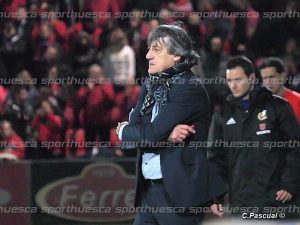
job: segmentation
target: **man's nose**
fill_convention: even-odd
[[[152,60],[153,56],[151,49],[150,51],[149,49],[146,55],[146,59],[150,60],[151,58]]]
[[[232,89],[235,89],[236,87],[235,81],[234,83],[233,81],[230,85],[231,90]]]

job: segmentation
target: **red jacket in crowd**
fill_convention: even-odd
[[[113,16],[115,16],[117,12],[120,12],[124,6],[124,0],[87,0],[86,2],[85,0],[85,5],[84,7],[85,11],[90,11],[99,13],[104,12],[102,13],[111,12],[112,17]],[[99,25],[101,26],[105,24],[109,18],[106,16],[101,16],[101,14],[100,13],[99,20]]]
[[[112,83],[107,83],[102,85],[95,85],[93,89],[89,89],[89,88],[85,86],[81,87],[78,91],[77,98],[79,103],[81,107],[80,118],[81,123],[83,126],[90,125],[95,125],[95,126],[103,124],[108,125],[111,123],[111,110],[114,104],[114,91]]]
[[[83,24],[81,23],[77,23],[70,27],[68,31],[68,36],[69,40],[71,40],[77,36],[78,36],[79,33],[84,30]],[[100,42],[100,37],[103,31],[100,27],[96,27],[92,35],[92,40],[93,46],[97,48],[99,47],[101,43]]]
[[[8,138],[7,138],[0,142],[2,142],[2,146],[4,146],[6,147],[2,150],[4,151],[0,151],[0,155],[8,153],[16,157],[16,159],[23,159],[25,156],[25,149],[24,142],[21,137],[16,134],[14,134]]]
[[[46,148],[49,150],[53,151],[54,155],[58,154],[62,151],[61,150],[60,146],[57,144],[56,147],[52,147],[53,143],[57,143],[60,142],[61,141],[61,137],[62,119],[60,116],[50,113],[49,112],[45,119],[41,118],[40,114],[36,114],[32,122],[32,128],[38,131],[38,140],[41,144],[41,146]]]

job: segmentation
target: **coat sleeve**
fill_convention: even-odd
[[[205,90],[203,87],[192,84],[178,84],[171,89],[169,96],[169,100],[167,104],[162,106],[154,120],[148,124],[130,124],[124,127],[122,137],[122,141],[129,141],[139,143],[144,143],[166,141],[174,127],[179,124],[184,123],[192,118],[196,116],[207,115],[209,108],[209,103],[207,95]]]
[[[297,144],[287,149],[282,150],[286,152],[285,157],[285,166],[283,170],[283,173],[281,177],[281,188],[288,191],[292,193],[296,193],[297,185],[299,183],[300,165],[299,167],[300,157],[299,145]],[[279,129],[281,135],[285,140],[290,141],[296,141],[298,144],[300,140],[300,129],[296,119],[295,115],[291,106],[287,102],[283,102],[278,108],[277,113],[279,113],[278,117]]]
[[[129,125],[139,124],[143,122],[142,121],[140,113],[145,97],[147,93],[147,90],[145,84],[143,84],[137,103],[132,112],[130,113],[129,118]]]
[[[210,162],[214,166],[217,171],[218,174],[222,177],[224,181],[229,181],[227,180],[228,176],[228,167],[227,156],[227,152],[224,146],[223,146],[219,144],[223,142],[223,135],[222,118],[220,112],[216,112],[213,116],[211,125],[209,133],[209,142],[210,144],[208,150],[208,158]]]

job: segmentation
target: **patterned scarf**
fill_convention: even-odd
[[[146,115],[150,113],[151,113],[153,107],[156,101],[158,104],[159,108],[164,105],[168,102],[168,92],[170,91],[172,84],[173,84],[180,79],[180,76],[189,68],[187,64],[185,62],[181,62],[179,63],[178,63],[172,67],[156,75],[149,75],[146,80],[146,87],[148,92],[143,103],[141,111],[141,115]]]

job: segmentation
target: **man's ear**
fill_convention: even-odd
[[[255,73],[253,73],[249,75],[250,84],[251,82],[252,84],[255,80]]]
[[[175,62],[180,60],[181,58],[181,56],[174,56],[174,60]]]

